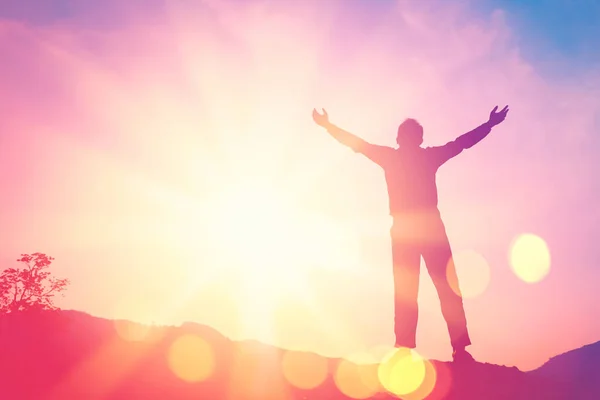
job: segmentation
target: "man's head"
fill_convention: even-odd
[[[410,147],[417,147],[421,145],[423,141],[423,128],[415,119],[409,118],[400,124],[398,128],[397,141],[398,145],[405,148]]]

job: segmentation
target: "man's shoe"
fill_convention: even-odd
[[[453,353],[453,361],[459,363],[465,363],[463,362],[470,363],[475,362],[475,361],[472,355],[463,348],[463,349],[454,350]]]

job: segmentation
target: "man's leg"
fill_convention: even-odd
[[[392,241],[393,272],[394,280],[395,310],[394,328],[396,340],[396,347],[416,348],[416,335],[418,316],[418,289],[419,283],[420,261],[421,256],[417,247],[406,240],[399,227],[395,224],[391,231]]]
[[[471,344],[467,328],[467,323],[455,268],[452,258],[452,254],[450,245],[443,224],[440,219],[439,223],[434,224],[432,235],[433,240],[424,248],[423,256],[429,273],[436,288],[441,305],[442,313],[447,324],[451,341],[454,351],[459,353],[464,352],[465,347]]]

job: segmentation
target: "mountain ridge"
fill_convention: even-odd
[[[188,321],[178,326],[149,326],[125,320],[113,320],[97,317],[73,309],[55,312],[8,314],[0,316],[0,398],[9,400],[32,399],[40,400],[77,399],[190,399],[194,398],[231,399],[316,399],[397,398],[382,386],[367,384],[363,377],[376,378],[382,367],[374,362],[361,364],[341,358],[326,358],[315,353],[284,349],[254,340],[234,341],[211,327]],[[517,368],[477,362],[460,364],[433,360],[426,364],[426,380],[411,394],[400,397],[408,400],[437,399],[573,399],[590,400],[600,398],[600,374],[593,367],[593,360],[600,360],[600,341],[554,357],[534,371],[524,372]],[[195,372],[203,369],[206,373],[202,380],[188,380],[174,372],[172,357],[173,349],[181,337],[198,339],[207,350],[206,357],[199,357],[198,362],[203,363],[210,358],[212,365],[197,364]],[[298,356],[308,363],[293,373],[308,376],[323,366],[322,382],[304,389],[292,383],[282,366],[289,354]]]

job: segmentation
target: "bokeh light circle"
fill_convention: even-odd
[[[465,250],[453,255],[448,263],[446,273],[448,281],[453,291],[464,298],[473,298],[482,294],[487,287],[490,281],[490,268],[485,258],[477,252],[470,250]]]
[[[334,381],[339,391],[349,398],[356,399],[367,399],[379,392],[380,386],[378,380],[376,364],[357,364],[352,362],[347,359],[342,359],[337,366],[334,376]]]
[[[421,383],[415,390],[408,394],[402,395],[402,400],[420,400],[431,399],[430,395],[432,395],[437,384],[437,376],[438,378],[437,370],[433,363],[427,359],[423,359],[423,363],[425,368],[425,373],[423,379]]]
[[[215,366],[215,359],[213,351],[209,343],[199,336],[186,334],[176,339],[171,345],[168,354],[168,363],[171,370],[177,377],[187,382],[199,382],[208,379],[213,373]]]
[[[426,372],[425,360],[414,350],[406,348],[398,348],[391,352],[381,363],[378,370],[378,375],[381,385],[389,392],[398,396],[405,396],[417,391],[421,386],[425,380]]]
[[[292,385],[301,389],[312,389],[322,384],[327,377],[328,369],[327,359],[313,353],[294,351],[287,351],[282,358],[282,368],[285,379]]]
[[[525,233],[516,238],[511,247],[510,256],[510,264],[513,271],[520,279],[527,283],[535,283],[541,281],[549,273],[551,260],[549,248],[544,240],[540,237],[530,233]]]

